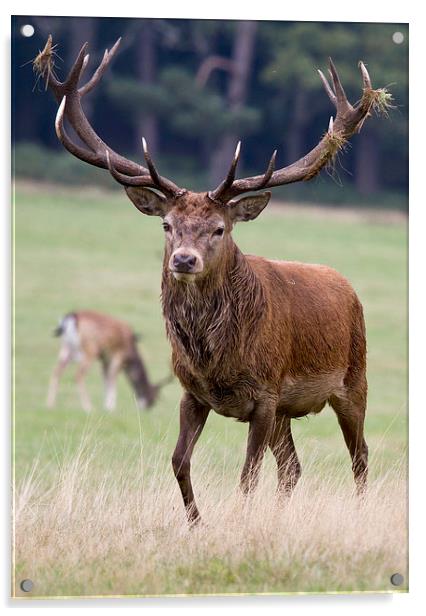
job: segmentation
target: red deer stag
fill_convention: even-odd
[[[230,235],[235,223],[255,219],[267,205],[271,192],[236,197],[240,195],[313,178],[332,160],[354,133],[358,132],[371,112],[388,106],[390,95],[385,89],[374,90],[364,64],[359,62],[364,88],[360,100],[354,107],[348,101],[333,62],[328,63],[331,83],[319,72],[326,91],[336,109],[327,131],[311,151],[289,166],[275,170],[275,151],[263,175],[235,180],[240,150],[239,143],[227,176],[214,191],[197,193],[181,188],[158,173],[144,140],[143,147],[147,168],[120,156],[101,140],[89,123],[81,106],[81,98],[96,86],[117,50],[119,41],[108,51],[92,77],[83,86],[78,84],[88,64],[87,43],[83,46],[65,82],[59,82],[52,70],[50,39],[35,61],[35,67],[43,74],[59,105],[56,120],[56,135],[68,151],[81,160],[107,170],[124,187],[127,195],[141,213],[161,217],[165,235],[165,248],[162,279],[162,304],[167,333],[171,343],[174,370],[184,389],[180,407],[180,431],[172,462],[190,524],[200,519],[190,479],[190,458],[211,409],[220,414],[249,424],[247,452],[241,478],[241,488],[245,494],[256,485],[263,456],[269,445],[277,461],[279,490],[289,495],[301,473],[291,433],[291,419],[320,412],[328,401],[335,411],[352,459],[352,466],[358,493],[365,489],[367,474],[367,445],[364,439],[364,420],[367,392],[365,331],[362,306],[354,290],[345,278],[329,267],[285,261],[274,261],[241,253]],[[64,125],[65,118],[82,141],[72,140]]]
[[[142,409],[151,407],[157,398],[160,388],[170,380],[170,376],[157,384],[151,384],[144,363],[137,347],[137,337],[128,324],[110,316],[95,311],[83,310],[69,313],[62,318],[54,334],[62,339],[57,364],[52,374],[49,386],[47,401],[48,408],[52,408],[55,404],[60,377],[69,363],[73,361],[79,363],[76,374],[76,380],[83,409],[87,412],[91,412],[92,406],[85,384],[85,377],[90,367],[96,359],[100,359],[105,381],[105,409],[112,412],[116,405],[116,384],[118,375],[123,369],[135,393],[138,407]]]

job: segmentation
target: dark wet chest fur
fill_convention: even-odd
[[[167,333],[172,345],[174,369],[183,386],[202,402],[207,403],[219,413],[245,420],[252,407],[250,401],[254,399],[260,386],[247,363],[247,355],[253,354],[256,337],[265,307],[263,288],[242,255],[237,250],[226,275],[221,277],[219,285],[208,279],[201,284],[183,284],[173,280],[167,272],[163,273],[162,300]]]

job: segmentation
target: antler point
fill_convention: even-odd
[[[120,44],[122,39],[122,37],[119,37],[113,46],[110,52],[108,53],[115,53],[116,50]]]

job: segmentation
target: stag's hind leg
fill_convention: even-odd
[[[364,437],[364,424],[366,404],[366,394],[367,388],[364,375],[358,382],[356,386],[346,386],[346,395],[332,396],[330,399],[330,403],[336,413],[342,432],[352,460],[352,466],[357,492],[360,495],[364,493],[367,485],[368,465],[368,447]]]
[[[301,468],[295,448],[291,432],[291,418],[281,415],[276,415],[274,428],[270,442],[270,448],[276,459],[277,464],[278,482],[278,489],[279,493],[289,497],[301,475]]]

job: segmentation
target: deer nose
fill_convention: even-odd
[[[189,254],[179,253],[173,256],[173,267],[176,271],[181,272],[190,272],[196,264],[196,256]]]

